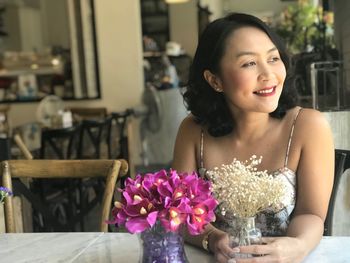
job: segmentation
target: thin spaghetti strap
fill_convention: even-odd
[[[289,155],[290,148],[291,144],[294,131],[296,121],[300,113],[303,108],[300,108],[297,113],[295,117],[294,118],[289,138],[288,143],[286,154],[284,165],[284,167],[287,167]]]
[[[200,147],[200,168],[204,168],[204,161],[203,159],[204,155],[203,157],[204,153],[203,155],[204,141],[204,134],[203,130],[201,130],[201,134]]]

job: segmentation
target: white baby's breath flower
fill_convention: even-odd
[[[223,211],[231,211],[234,216],[243,217],[249,217],[254,216],[258,213],[268,208],[271,210],[275,210],[279,208],[279,204],[285,190],[283,182],[281,180],[270,175],[265,171],[260,171],[255,167],[261,163],[262,157],[258,158],[254,155],[249,159],[250,163],[247,161],[241,162],[236,159],[235,158],[231,164],[217,167],[210,171],[208,171],[208,175],[212,182],[213,189],[217,199],[221,204]]]

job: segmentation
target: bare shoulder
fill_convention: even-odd
[[[329,126],[328,123],[328,122],[322,113],[317,110],[308,108],[303,108],[300,116],[302,120],[302,122],[306,125],[324,125]]]
[[[298,117],[296,124],[299,128],[297,130],[306,136],[312,136],[318,134],[330,133],[330,126],[327,120],[323,114],[315,109],[303,108]]]
[[[320,129],[323,130],[329,130],[330,128],[329,124],[327,120],[322,113],[314,109],[296,107],[289,110],[288,111],[286,115],[287,122],[289,123],[293,122],[296,117],[297,117],[295,125],[296,125],[296,131],[294,132],[301,132],[304,134],[312,134],[318,130]]]
[[[191,172],[197,169],[197,161],[196,156],[198,145],[200,141],[201,127],[195,120],[194,115],[188,115],[182,122],[179,128],[175,144],[174,155],[172,167],[179,171],[186,171]]]
[[[179,134],[183,135],[181,136],[186,136],[187,138],[191,138],[198,137],[198,134],[200,134],[202,127],[196,122],[195,117],[191,114],[189,114],[182,122],[179,128]]]
[[[296,107],[289,110],[286,115],[286,119],[287,125],[291,125],[296,117],[293,139],[294,137],[294,143],[302,149],[304,146],[309,145],[315,148],[315,144],[321,143],[322,144],[327,143],[326,140],[331,146],[333,138],[330,126],[327,120],[324,115],[320,112],[314,109]]]

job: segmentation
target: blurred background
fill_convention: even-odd
[[[182,98],[182,93],[188,78],[188,74],[199,36],[208,23],[231,12],[242,12],[258,16],[278,32],[284,40],[291,55],[293,82],[300,95],[300,105],[320,110],[330,122],[333,132],[336,148],[350,150],[350,96],[350,1],[344,0],[173,0],[0,0],[0,160],[29,158],[42,159],[89,159],[122,158],[127,160],[130,166],[129,175],[171,167],[173,149],[177,130],[182,120],[187,114]],[[29,152],[21,151],[23,144]],[[18,145],[17,134],[23,143]],[[344,189],[350,189],[346,184],[341,184]]]

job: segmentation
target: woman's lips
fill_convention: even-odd
[[[276,90],[276,86],[272,86],[272,87],[265,88],[254,92],[254,94],[258,95],[259,96],[271,96],[275,94]]]

